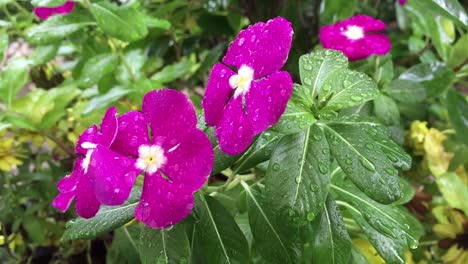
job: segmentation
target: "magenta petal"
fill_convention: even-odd
[[[252,125],[249,119],[245,113],[242,106],[242,96],[238,96],[235,100],[233,96],[227,105],[222,117],[215,131],[217,137],[219,142],[220,149],[224,152],[230,155],[236,155],[242,152],[251,144],[254,135]]]
[[[365,42],[366,40],[366,45],[370,50],[371,48],[373,54],[384,55],[388,53],[391,49],[391,42],[389,38],[384,34],[368,34],[370,35],[366,35]]]
[[[148,130],[143,114],[137,111],[131,111],[123,115],[118,118],[118,131],[117,136],[112,144],[111,149],[125,156],[138,156],[138,150],[139,146],[149,143]]]
[[[78,181],[77,187],[74,191],[76,200],[75,207],[78,215],[84,218],[90,218],[96,215],[96,214],[99,209],[100,204],[95,195],[90,184],[88,177],[81,168],[80,169],[83,159],[78,159],[76,163],[75,167],[80,166],[72,173],[76,173]]]
[[[59,180],[58,184],[57,185],[57,189],[61,192],[70,192],[76,189],[78,182],[77,174],[72,172],[71,174],[66,176]],[[76,163],[75,166],[74,171],[79,169],[81,169],[76,167],[79,166],[80,166],[81,162],[82,161],[78,162],[79,158]]]
[[[235,74],[231,69],[221,64],[218,63],[214,65],[211,71],[206,90],[205,94],[203,98],[202,104],[204,111],[205,116],[205,120],[208,125],[213,126],[217,125],[222,116],[224,108],[228,101],[229,97],[233,90],[229,84],[229,80],[231,76]]]
[[[143,114],[152,131],[153,141],[162,141],[158,138],[161,137],[165,140],[163,144],[163,149],[169,149],[180,143],[190,129],[196,126],[197,120],[196,113],[194,107],[187,96],[179,91],[168,89],[163,89],[149,92],[144,96],[142,108]]]
[[[34,7],[34,12],[36,15],[38,17],[43,20],[47,19],[53,14],[54,10],[54,8],[46,7],[36,7],[35,9]]]
[[[406,0],[398,0],[398,3],[401,5],[405,5],[406,4]]]
[[[179,184],[183,184],[188,190],[195,191],[199,189],[204,185],[210,174],[213,166],[214,153],[210,142],[207,136],[203,132],[198,129],[192,129],[187,135],[186,137],[175,150],[166,153],[167,163],[161,170],[170,178],[172,182]]]
[[[59,193],[56,197],[52,203],[52,205],[58,209],[62,212],[66,212],[69,207],[72,201],[75,196],[74,192],[68,192],[64,193]]]
[[[89,179],[93,190],[99,202],[106,205],[119,205],[126,201],[136,178],[141,171],[135,168],[136,159],[125,157],[102,146],[103,145],[98,145],[94,150],[91,157],[91,161],[88,170]]]
[[[245,102],[246,100],[247,113],[253,127],[253,133],[257,134],[265,130],[277,122],[285,110],[293,88],[293,82],[288,72],[277,72],[257,82],[254,82],[246,96]]]
[[[287,59],[291,46],[293,30],[290,22],[281,17],[277,17],[266,22],[267,23],[260,22],[250,26],[246,29],[241,31],[236,39],[231,44],[223,60],[224,63],[237,67],[239,69],[242,65],[246,65],[254,69],[254,78],[259,78],[270,74],[277,71],[283,66]]]
[[[111,145],[115,138],[117,134],[117,110],[115,106],[111,106],[106,112],[104,116],[100,126],[101,130],[101,134],[102,134],[100,143],[107,147]]]
[[[93,144],[97,144],[99,142],[99,138],[98,129],[96,125],[92,125],[83,132],[80,136],[76,145],[75,150],[76,153],[85,156],[87,152],[87,149],[83,148],[82,145],[83,143],[88,142]]]
[[[74,8],[75,6],[75,2],[71,1],[68,1],[63,4],[54,8],[55,13],[60,14],[67,14],[71,12]]]
[[[349,26],[358,26],[363,28],[364,32],[370,32],[384,30],[386,27],[385,23],[382,21],[369,16],[363,15],[356,15],[352,17],[342,21],[338,22],[334,25],[337,29],[338,31],[341,27],[345,29]]]
[[[143,190],[140,201],[135,211],[135,217],[151,228],[166,228],[179,222],[185,218],[191,211],[194,204],[193,197],[193,193],[182,184],[175,183],[171,183],[162,177],[158,171],[154,174],[150,175],[145,175]]]

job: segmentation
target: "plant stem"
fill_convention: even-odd
[[[55,137],[49,133],[45,132],[41,134],[43,135],[43,136],[48,138],[54,142],[60,148],[69,155],[72,156],[74,155],[74,151],[73,150],[69,148],[59,140]]]

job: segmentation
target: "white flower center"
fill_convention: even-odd
[[[87,173],[89,165],[91,161],[91,156],[93,152],[96,147],[96,144],[89,142],[83,142],[81,145],[82,148],[88,150],[84,159],[81,165],[84,170],[85,173]]]
[[[254,70],[248,66],[244,65],[242,65],[239,69],[237,74],[230,77],[229,82],[230,86],[234,89],[236,89],[234,93],[234,98],[237,98],[240,94],[244,95],[248,92],[249,88],[254,76]]]
[[[156,145],[141,145],[138,150],[139,156],[135,165],[135,167],[146,172],[149,174],[153,174],[165,164],[167,160],[164,154],[164,150],[160,146]]]
[[[354,26],[348,26],[344,34],[347,38],[352,40],[356,40],[360,39],[364,37],[364,32],[362,28],[363,27],[356,26],[352,25]]]

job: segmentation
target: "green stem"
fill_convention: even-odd
[[[11,2],[20,12],[28,16],[30,16],[31,12],[27,10],[15,1]]]
[[[60,148],[69,155],[72,156],[74,155],[74,151],[73,150],[69,148],[59,140],[55,137],[49,133],[45,132],[42,133],[43,136],[48,138],[56,144]]]

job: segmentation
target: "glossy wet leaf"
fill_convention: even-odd
[[[278,143],[271,157],[265,180],[265,198],[267,203],[274,204],[278,213],[285,215],[286,219],[298,225],[303,225],[313,220],[320,211],[326,200],[330,178],[330,150],[326,138],[319,126],[313,125],[304,131],[299,133],[284,136]]]
[[[388,89],[388,94],[394,99],[400,102],[407,103],[417,103],[423,101],[426,97],[426,88],[420,83],[416,81],[407,79],[396,79],[391,82]]]
[[[46,63],[55,58],[60,47],[60,45],[56,43],[54,44],[39,46],[35,48],[33,53],[30,58],[31,59],[33,64],[36,65],[41,65]]]
[[[140,263],[140,257],[138,249],[140,243],[139,238],[139,234],[140,228],[138,224],[134,224],[127,226],[123,226],[119,228],[114,231],[114,237],[111,245],[107,252],[106,259],[106,263],[136,264]]]
[[[293,227],[286,221],[282,221],[271,209],[273,205],[268,205],[261,195],[255,190],[249,187],[245,182],[241,182],[242,185],[246,192],[247,198],[248,215],[249,219],[250,227],[257,248],[261,256],[270,263],[284,264],[297,262],[300,247],[298,243],[298,229]]]
[[[233,174],[236,174],[254,167],[256,165],[265,161],[269,159],[279,140],[281,139],[282,135],[272,132],[267,131],[261,134],[255,141],[252,145],[240,158],[236,165],[233,169]]]
[[[192,244],[194,248],[194,252],[193,256],[196,263],[248,263],[249,254],[248,243],[242,232],[230,214],[215,198],[201,194],[196,195],[196,205],[194,210],[196,221],[194,227]]]
[[[33,44],[44,45],[53,43],[62,40],[66,37],[79,30],[88,26],[95,25],[95,23],[92,18],[86,15],[79,13],[72,13],[65,16],[55,16],[51,17],[45,21],[38,25],[30,29],[27,33],[26,37],[29,42]]]
[[[95,56],[91,58],[85,63],[82,71],[78,80],[79,86],[87,88],[94,84],[98,83],[99,80],[106,75],[113,73],[118,63],[118,58],[115,54],[108,53],[102,54]]]
[[[328,197],[324,207],[320,213],[312,223],[313,236],[312,245],[312,249],[314,253],[312,257],[313,263],[348,264],[351,254],[351,241],[348,233],[345,227],[341,214],[336,205],[334,200],[330,197]]]
[[[125,5],[119,6],[105,2],[100,2],[91,4],[91,12],[97,21],[98,27],[111,36],[115,37],[124,41],[135,41],[144,38],[148,33],[145,17],[142,13],[130,5]]]
[[[117,66],[116,71],[115,78],[121,83],[132,83],[139,80],[143,77],[143,73],[142,69],[147,59],[147,58],[143,49],[134,49],[126,52],[121,60],[121,63]]]
[[[93,239],[99,236],[115,229],[127,223],[134,218],[134,211],[141,195],[141,188],[134,188],[128,200],[122,206],[112,207],[103,206],[99,211],[95,217],[89,219],[79,218],[69,221],[66,225],[66,229],[62,237],[62,240],[91,239]]]
[[[32,5],[36,6],[40,6],[55,7],[61,5],[67,1],[68,0],[32,0],[31,3]]]
[[[347,176],[365,193],[374,200],[387,204],[399,200],[401,193],[398,181],[398,170],[394,167],[408,169],[411,161],[410,157],[395,143],[388,138],[384,130],[379,128],[377,124],[369,122],[354,122],[350,121],[338,121],[327,124],[319,124],[323,129],[329,143],[332,154]]]
[[[399,110],[397,105],[393,99],[383,94],[380,94],[374,99],[373,104],[374,108],[374,112],[377,118],[387,125],[398,124],[400,121],[400,115]]]
[[[274,125],[272,129],[281,133],[285,134],[289,134],[299,132],[304,130],[316,122],[316,120],[313,114],[303,101],[303,97],[308,96],[305,94],[301,96],[300,91],[305,89],[304,87],[294,83],[294,87],[291,98],[288,103],[285,111],[282,115],[279,121]]]
[[[154,229],[144,226],[141,227],[139,252],[141,257],[141,262],[144,264],[153,264],[188,263],[191,255],[190,245],[184,224],[180,223],[172,227],[165,229]]]
[[[344,201],[355,208],[350,211],[355,219],[365,232],[369,225],[373,229],[368,229],[380,233],[378,237],[385,236],[388,240],[392,240],[404,248],[414,248],[418,246],[418,241],[424,232],[423,228],[416,218],[404,208],[400,206],[381,204],[371,199],[358,189],[352,182],[345,178],[337,177],[331,186],[331,192],[335,194],[338,200]],[[378,250],[378,246],[385,247],[385,242],[380,245],[376,245],[371,241]],[[364,220],[365,224],[361,221]],[[360,217],[355,217],[357,215]]]
[[[422,84],[426,89],[427,96],[431,97],[436,96],[440,94],[447,89],[453,80],[454,74],[451,69],[438,62],[434,63],[424,63],[418,64],[410,68],[401,74],[398,79],[404,80],[408,80],[418,82]]]
[[[97,96],[95,96],[90,100],[88,106],[84,109],[83,114],[88,114],[97,109],[105,108],[114,102],[118,100],[129,93],[130,93],[130,90],[125,88],[121,86],[116,86],[112,88],[105,94]]]
[[[468,17],[462,5],[456,0],[428,0],[426,1],[418,1],[418,3],[422,5],[426,10],[430,10],[446,17],[452,19],[461,25],[463,25],[465,28],[468,27]]]
[[[155,74],[150,78],[153,80],[162,83],[166,83],[171,82],[190,72],[193,66],[193,62],[187,59],[184,59],[179,62],[169,65],[165,67],[159,72]]]
[[[336,73],[340,72],[340,70],[347,68],[348,64],[347,58],[342,53],[338,51],[328,49],[326,50],[321,50],[301,56],[299,60],[299,70],[302,84],[308,92],[308,97],[313,101],[315,101],[315,97],[320,94],[323,94],[322,89],[327,90],[327,87],[323,87],[323,85],[329,78],[333,78]],[[320,101],[322,98],[318,97]]]

